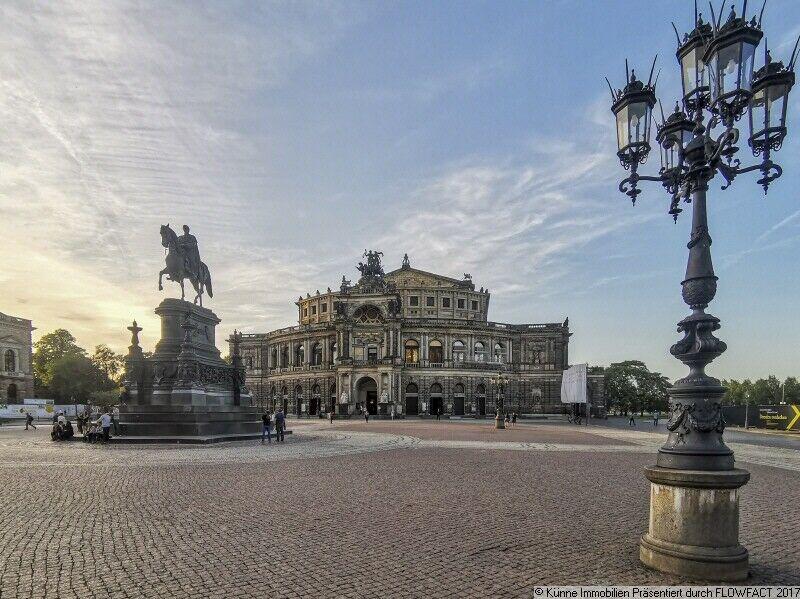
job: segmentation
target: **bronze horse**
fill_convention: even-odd
[[[168,280],[180,282],[181,290],[181,300],[185,299],[184,279],[189,279],[196,293],[194,303],[202,306],[202,294],[207,290],[209,297],[213,297],[213,292],[209,270],[205,263],[199,261],[199,272],[190,272],[187,268],[183,249],[178,245],[178,237],[168,224],[161,226],[160,231],[163,247],[167,248],[166,260],[166,267],[159,274],[159,290],[163,290],[162,279],[163,275],[167,275]]]

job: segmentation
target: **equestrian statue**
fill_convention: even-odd
[[[196,293],[194,303],[202,306],[202,294],[207,290],[209,297],[213,297],[212,283],[208,267],[200,259],[198,244],[195,236],[191,235],[188,225],[183,225],[184,234],[180,236],[167,224],[161,226],[160,231],[162,242],[162,246],[166,248],[166,266],[159,274],[159,290],[163,290],[162,277],[166,274],[168,280],[180,282],[181,290],[181,300],[185,299],[184,279],[189,279]]]

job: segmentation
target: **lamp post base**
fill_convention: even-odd
[[[739,488],[749,481],[749,472],[739,469],[716,471],[679,470],[650,466],[644,471],[651,484],[649,531],[642,536],[640,544],[640,559],[645,566],[663,572],[698,580],[715,581],[744,581],[748,575],[748,551],[738,543],[739,523]]]
[[[503,416],[498,413],[495,418],[495,429],[505,429],[504,419]]]

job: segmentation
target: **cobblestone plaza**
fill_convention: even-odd
[[[648,519],[648,485],[641,468],[653,462],[663,434],[551,423],[521,424],[506,431],[495,431],[488,422],[408,421],[297,423],[286,444],[231,443],[207,447],[52,444],[44,426],[34,433],[14,426],[0,428],[0,597],[107,597],[386,597],[529,597],[533,586],[549,584],[667,584],[689,582],[647,570],[639,563],[637,541]],[[741,537],[751,554],[751,584],[800,584],[800,530],[800,450],[732,442],[737,458],[753,475],[742,495]]]

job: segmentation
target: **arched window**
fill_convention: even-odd
[[[443,362],[443,350],[441,342],[434,340],[429,343],[428,354],[429,363],[440,364]]]
[[[405,350],[404,359],[406,363],[411,363],[415,364],[419,362],[419,343],[415,340],[412,339],[405,342]]]
[[[312,389],[312,396],[319,397],[320,393],[320,386],[316,384],[315,384]]]
[[[288,394],[288,390],[286,386],[283,386],[281,390],[281,395],[283,396],[287,396]]]
[[[322,364],[322,345],[319,343],[314,343],[312,347],[311,354],[311,364],[317,366]]]
[[[409,383],[406,388],[406,393],[409,394],[418,394],[418,386],[414,383]]]
[[[246,369],[249,370],[253,370],[253,357],[248,355],[247,357],[246,355]]]
[[[431,386],[430,390],[431,396],[440,395],[442,394],[442,388],[441,384],[437,383],[433,383]]]
[[[464,385],[460,383],[459,383],[454,386],[454,392],[453,390],[454,395],[463,395],[464,393]]]
[[[12,372],[16,372],[16,358],[15,354],[13,350],[10,349],[5,352],[4,357],[4,366],[6,371]]]
[[[486,358],[486,354],[485,345],[479,341],[475,343],[474,350],[474,362],[484,362]]]
[[[368,363],[372,364],[376,364],[378,360],[378,349],[376,345],[368,345],[366,349],[367,359]]]
[[[476,394],[479,396],[485,396],[486,392],[485,385],[483,384],[478,384],[476,388]]]
[[[302,392],[302,387],[299,385],[297,385],[294,390],[294,393],[297,398],[302,398],[303,390]]]
[[[462,341],[458,340],[453,343],[452,347],[453,357],[454,362],[463,362],[466,358],[466,350],[465,345]]]
[[[506,352],[505,348],[503,344],[498,342],[494,347],[494,361],[498,363],[506,363]]]
[[[332,365],[336,361],[338,354],[337,349],[337,345],[336,341],[332,341],[330,345],[330,351],[331,361]]]

